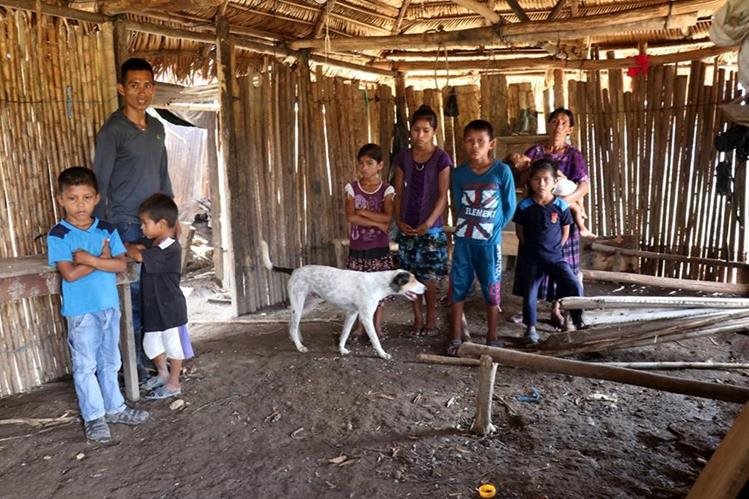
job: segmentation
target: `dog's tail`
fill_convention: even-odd
[[[290,268],[278,267],[273,264],[270,258],[268,245],[267,245],[266,241],[262,240],[260,241],[261,255],[262,263],[266,269],[287,274],[290,274],[295,270]]]

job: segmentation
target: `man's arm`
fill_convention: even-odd
[[[116,157],[116,141],[113,133],[103,128],[98,134],[96,140],[96,146],[94,158],[94,171],[97,177],[98,191],[100,195],[100,201],[94,211],[94,216],[102,220],[106,218],[106,211],[108,203],[108,191]]]

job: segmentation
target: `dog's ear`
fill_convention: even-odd
[[[411,278],[411,273],[403,271],[397,273],[393,278],[390,284],[391,289],[395,292],[399,292],[405,284],[409,282]]]

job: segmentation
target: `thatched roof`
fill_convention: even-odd
[[[431,60],[439,67],[443,66],[446,52],[448,60],[472,60],[532,57],[553,57],[557,59],[588,59],[592,51],[633,48],[645,42],[651,48],[663,46],[675,51],[709,42],[707,32],[712,12],[723,2],[716,0],[648,0],[634,1],[612,0],[355,0],[83,0],[57,3],[67,7],[125,19],[132,34],[129,40],[129,53],[147,57],[160,70],[170,69],[180,78],[196,72],[209,76],[213,73],[213,48],[209,36],[215,36],[215,17],[222,14],[229,20],[232,35],[245,41],[236,45],[240,49],[252,48],[239,56],[239,68],[257,58],[257,47],[268,55],[298,57],[300,50],[308,49],[313,57],[388,71],[395,69],[394,62],[399,61],[398,70],[408,72],[408,62]],[[178,29],[199,35],[181,38],[172,34],[159,33],[154,27]],[[35,1],[0,1],[1,6],[38,5]],[[654,15],[627,18],[646,8]],[[583,29],[575,30],[576,22],[594,20]],[[342,68],[338,70],[355,71],[356,67]]]

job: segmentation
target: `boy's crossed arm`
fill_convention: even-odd
[[[57,269],[65,280],[70,282],[81,278],[89,274],[95,270],[100,270],[110,272],[124,272],[127,267],[127,262],[124,254],[114,257],[111,256],[111,250],[109,246],[109,241],[105,240],[103,246],[101,256],[95,256],[84,250],[77,250],[73,252],[73,261],[60,261],[56,263]]]

